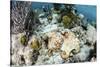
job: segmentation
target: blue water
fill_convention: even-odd
[[[77,8],[78,13],[82,13],[87,19],[92,21],[96,21],[96,6],[92,5],[75,5],[76,10]],[[54,6],[50,3],[46,3],[38,2],[33,2],[32,5],[33,8],[35,9],[39,8],[37,9],[41,9],[42,7],[43,6],[47,6],[45,7],[49,6],[49,8],[53,7]]]
[[[89,6],[91,5],[75,5],[76,8],[78,12],[84,14],[84,16],[88,19],[92,21],[96,21],[96,6],[91,6],[93,5]]]
[[[37,2],[33,2],[32,5],[33,9],[42,9],[43,6],[47,7],[49,5],[50,8],[54,6],[50,3]]]

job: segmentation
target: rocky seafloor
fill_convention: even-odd
[[[22,65],[22,66],[29,65],[40,65],[57,64],[71,63],[88,62],[92,62],[96,61],[97,57],[96,56],[96,41],[97,31],[95,25],[92,24],[87,21],[86,20],[84,14],[81,13],[77,15],[75,12],[74,13],[74,9],[72,9],[72,16],[68,15],[70,14],[64,14],[64,16],[62,11],[62,16],[59,12],[59,10],[53,10],[53,7],[51,10],[51,15],[50,13],[47,17],[48,11],[41,12],[35,11],[39,14],[37,16],[39,20],[40,24],[38,26],[36,22],[33,27],[35,27],[33,31],[32,32],[31,36],[28,37],[28,40],[26,36],[26,31],[25,31],[18,33],[11,33],[11,65],[19,66]],[[77,19],[76,17],[76,15],[78,17]],[[74,16],[75,16],[75,17],[71,17]],[[11,29],[13,29],[12,27]]]

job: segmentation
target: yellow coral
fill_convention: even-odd
[[[20,39],[21,44],[25,45],[27,40],[27,39],[25,35],[22,35]]]
[[[52,20],[52,16],[48,16],[48,20]]]
[[[30,46],[32,49],[38,50],[40,47],[39,41],[35,38],[33,38],[31,43]]]
[[[68,28],[70,26],[71,22],[71,18],[70,18],[66,15],[62,17],[62,21],[65,28],[67,27]]]

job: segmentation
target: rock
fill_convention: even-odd
[[[76,60],[77,58],[82,62],[83,61],[87,61],[90,54],[90,51],[94,48],[89,46],[85,45],[79,50],[81,51],[77,54],[75,56]]]
[[[31,49],[28,45],[24,50],[24,54],[25,64],[28,65],[33,65],[31,64],[35,61],[33,59],[32,61],[33,53],[33,49]]]
[[[71,29],[71,31],[75,33],[76,37],[80,40],[80,46],[82,46],[87,42],[86,38],[87,38],[86,34],[86,30],[85,30],[80,26],[78,26]]]
[[[40,15],[39,13],[39,18],[45,18],[45,16],[46,18],[45,13],[41,13]]]
[[[64,61],[61,57],[59,53],[58,55],[54,55],[54,64],[62,64]]]
[[[22,46],[19,40],[20,38],[19,39],[19,34],[15,35],[16,34],[12,34],[11,37],[11,48],[12,46],[11,51],[11,63],[14,65],[20,65],[21,63],[21,59],[20,61],[21,58],[19,54],[18,53],[19,49],[23,47]]]
[[[84,16],[83,14],[79,14],[78,16],[81,20],[82,18],[83,20]]]
[[[60,16],[59,14],[52,14],[53,20],[57,20],[61,17]]]
[[[45,64],[45,65],[50,63],[46,62],[50,60],[50,57],[47,55],[39,55],[37,61],[36,60],[36,65],[41,65]]]
[[[93,56],[90,61],[93,62],[97,61],[96,60],[95,56],[94,58]]]
[[[50,24],[48,25],[43,28],[43,32],[41,33],[45,33],[50,32],[56,30],[54,31],[58,30],[58,25],[56,24],[52,24],[54,25]]]
[[[97,35],[96,30],[92,25],[88,24],[87,29],[86,35],[87,37],[88,42],[92,44],[92,45],[96,42],[97,38]]]
[[[48,19],[46,18],[39,18],[40,23],[46,25],[48,24]]]
[[[18,64],[19,59],[18,55],[14,54],[13,54],[11,58],[12,65],[13,64]],[[18,59],[15,59],[16,58]]]
[[[45,62],[48,64],[60,64],[64,62],[64,61],[61,57],[58,51],[58,53],[56,52],[54,52],[53,56],[50,57],[48,61]]]
[[[11,63],[15,65],[31,65],[35,62],[37,61],[34,59],[37,59],[38,56],[39,55],[34,52],[34,48],[37,49],[39,48],[35,46],[35,48],[32,43],[32,47],[30,47],[30,43],[29,43],[25,46],[21,45],[20,40],[20,36],[24,34],[25,33],[20,33],[18,34],[12,35],[12,39],[11,37],[12,41],[12,45],[11,43],[12,47],[12,50],[11,48],[12,51],[11,50],[12,55],[11,61],[13,61]],[[31,40],[28,41],[31,42]],[[34,43],[34,39],[33,42]],[[36,43],[36,40],[35,42]],[[37,52],[38,52],[38,51],[37,50]],[[35,54],[35,55],[34,56],[34,54]],[[36,56],[37,57],[35,57],[35,56]],[[36,44],[35,44],[35,45],[36,45]]]

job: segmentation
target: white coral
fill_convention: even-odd
[[[49,33],[48,34],[49,39],[48,44],[48,49],[52,49],[51,50],[55,49],[59,49],[61,47],[62,41],[61,34],[57,32],[51,32]]]
[[[67,32],[66,34],[65,32],[64,41],[62,45],[61,50],[65,52],[66,53],[62,53],[61,57],[62,55],[62,58],[67,59],[69,57],[72,50],[75,50],[76,53],[78,53],[80,49],[79,41],[78,38],[76,38],[73,32]],[[64,57],[64,55],[65,55],[65,56]]]

